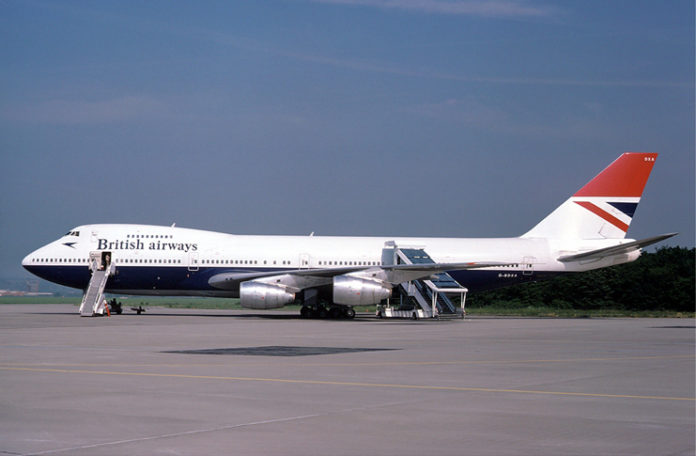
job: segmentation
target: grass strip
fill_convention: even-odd
[[[695,312],[682,312],[658,310],[637,311],[628,309],[581,309],[557,308],[541,306],[526,306],[528,307],[488,305],[479,307],[467,307],[467,316],[508,316],[531,317],[564,318],[610,318],[614,317],[627,318],[695,318]],[[115,298],[123,304],[124,308],[132,306],[177,308],[182,309],[219,309],[238,310],[243,309],[239,304],[239,299],[191,297],[170,297],[131,296]],[[80,304],[81,298],[75,297],[14,296],[0,297],[0,305],[5,304],[71,304],[76,306]],[[362,313],[375,313],[375,306],[359,306],[354,309]],[[281,310],[299,312],[300,305],[288,305]]]

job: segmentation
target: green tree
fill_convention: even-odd
[[[618,309],[634,311],[647,310],[662,310],[682,312],[693,312],[695,307],[695,288],[696,276],[695,261],[696,249],[679,247],[663,247],[652,253],[644,253],[637,261],[617,266],[580,273],[565,274],[550,280],[472,294],[467,304],[474,307],[490,305],[499,305],[511,307],[545,306],[550,308],[587,310],[604,309]]]

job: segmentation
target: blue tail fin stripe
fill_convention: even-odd
[[[609,202],[609,204],[622,212],[628,216],[632,218],[639,203],[616,202]]]

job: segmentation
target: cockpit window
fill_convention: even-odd
[[[80,232],[78,231],[71,231],[67,233],[63,236],[79,236],[80,234]]]

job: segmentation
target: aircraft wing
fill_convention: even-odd
[[[241,282],[252,280],[271,282],[275,278],[282,278],[286,284],[288,278],[294,278],[298,289],[314,286],[318,286],[330,283],[334,276],[347,275],[362,277],[374,277],[394,284],[426,278],[445,271],[472,269],[500,266],[508,263],[492,262],[468,262],[464,263],[442,263],[408,264],[373,266],[358,266],[335,268],[313,269],[299,269],[287,271],[240,273],[233,272],[216,274],[209,279],[208,283],[212,286],[219,289],[236,289]]]
[[[652,237],[595,250],[572,255],[560,256],[557,261],[566,262],[577,261],[581,260],[600,259],[609,256],[625,254],[672,237],[679,233],[669,233]]]

